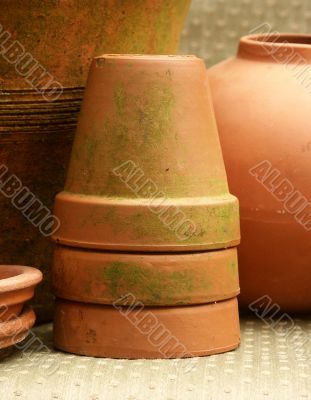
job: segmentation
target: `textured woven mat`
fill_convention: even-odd
[[[268,24],[272,31],[300,33],[310,33],[311,19],[311,0],[192,0],[192,2],[186,25],[183,31],[180,46],[180,52],[186,54],[193,54],[205,59],[207,66],[210,66],[236,54],[239,38],[250,33],[255,29],[262,26],[259,30],[253,33],[267,32]]]
[[[258,319],[241,319],[242,343],[238,350],[220,355],[199,358],[178,360],[123,360],[101,359],[71,355],[55,351],[51,346],[52,326],[46,324],[33,330],[33,344],[22,353],[17,351],[0,362],[0,400],[24,400],[147,400],[193,400],[247,400],[251,399],[280,400],[311,399],[311,373],[310,362],[305,355],[311,356],[311,319],[295,320],[295,332],[307,335],[293,334],[287,337],[278,334],[266,323]],[[49,347],[39,349],[39,339]],[[306,336],[310,340],[305,342]]]

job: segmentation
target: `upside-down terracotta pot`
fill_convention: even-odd
[[[56,196],[54,212],[61,224],[53,236],[56,243],[52,273],[54,293],[57,297],[54,324],[54,344],[58,349],[84,355],[129,358],[155,358],[188,357],[218,353],[237,347],[239,342],[239,326],[236,296],[239,292],[236,251],[233,247],[239,243],[238,200],[229,193],[203,60],[191,56],[104,55],[93,59],[72,152],[65,190]],[[163,330],[166,335],[164,342],[154,342],[163,336]]]
[[[234,349],[239,345],[240,337],[239,324],[236,298],[206,305],[170,307],[135,307],[118,305],[109,306],[81,303],[64,300],[57,300],[55,311],[54,334],[54,343],[57,348],[65,351],[82,355],[121,358],[178,358],[200,356],[223,352]]]
[[[110,0],[88,0],[81,2],[73,0],[60,1],[52,0],[38,1],[29,3],[22,0],[1,1],[0,8],[1,14],[0,37],[1,56],[0,61],[0,163],[7,165],[11,174],[16,174],[22,183],[47,207],[51,209],[55,194],[63,188],[64,178],[89,65],[93,56],[106,52],[125,53],[175,53],[180,33],[191,0],[138,0],[132,1]],[[13,208],[10,200],[0,195],[0,210],[2,225],[0,239],[0,262],[4,264],[35,264],[45,271],[45,280],[37,294],[34,306],[41,321],[51,318],[52,298],[49,291],[49,266],[52,250],[49,240],[18,211]]]
[[[241,205],[241,219],[242,243],[239,249],[239,260],[241,287],[240,304],[245,308],[262,296],[271,296],[271,304],[276,303],[284,310],[311,312],[311,184],[311,142],[310,138],[311,124],[310,114],[311,104],[310,74],[311,66],[311,35],[275,34],[245,37],[241,39],[237,57],[219,64],[208,71],[208,75],[211,85],[217,121],[231,190],[239,198]]]
[[[35,313],[30,307],[26,306],[23,310],[20,315],[14,318],[0,323],[0,357],[1,359],[3,349],[7,349],[11,346],[20,342],[26,338],[30,330],[33,326],[35,322]]]
[[[56,242],[70,246],[104,249],[135,251],[180,251],[220,249],[237,245],[239,241],[238,199],[229,194],[226,175],[218,137],[204,63],[201,59],[190,56],[104,55],[94,59],[91,67],[76,134],[64,192],[57,194],[54,213],[61,221],[60,227],[53,237]]]
[[[42,273],[37,269],[30,267],[10,265],[0,265],[0,323],[17,317],[23,309],[25,303],[33,297],[36,285],[42,281]]]
[[[225,250],[179,254],[117,253],[80,249],[61,246],[56,246],[52,271],[52,283],[53,293],[60,298],[82,302],[106,304],[111,304],[128,293],[134,294],[137,300],[146,305],[171,306],[176,305],[206,303],[232,298],[239,294],[239,288],[237,262],[237,252],[235,248]]]

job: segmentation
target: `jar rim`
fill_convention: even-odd
[[[297,55],[304,58],[306,62],[311,60],[311,34],[280,33],[265,33],[248,35],[241,38],[240,41],[238,53],[238,57],[264,57],[273,59],[278,58],[281,60],[282,58],[288,62],[297,58]]]

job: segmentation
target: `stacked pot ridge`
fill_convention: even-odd
[[[77,129],[64,191],[56,196],[54,213],[61,221],[60,227],[53,237],[56,243],[52,273],[53,291],[57,298],[56,304],[54,338],[56,347],[71,352],[87,355],[138,358],[181,357],[210,354],[236,348],[239,342],[239,326],[236,296],[239,292],[236,246],[240,241],[238,200],[229,193],[203,60],[192,56],[105,55],[94,59],[90,71]],[[150,339],[163,326],[166,331],[162,342]]]

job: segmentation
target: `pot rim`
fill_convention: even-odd
[[[159,61],[169,61],[173,59],[175,61],[196,60],[202,60],[195,55],[189,54],[167,54],[169,55],[161,54],[142,54],[136,53],[138,54],[104,54],[94,57],[96,63],[100,64],[100,60],[106,59],[120,61],[122,60],[127,61],[132,61],[136,60],[143,61],[152,61],[150,62]]]
[[[54,346],[62,351],[89,356],[128,359],[167,359],[203,356],[224,352],[238,348],[240,341],[240,329],[237,297],[230,299],[206,304],[181,306],[151,307],[136,308],[120,306],[102,305],[70,301],[56,298],[54,325]],[[137,329],[140,323],[151,314],[157,323],[148,333],[141,328]],[[153,332],[164,326],[167,337],[156,341],[151,339]],[[94,343],[85,336],[87,329],[93,329],[96,334]],[[83,318],[84,324],[77,323],[80,317]],[[178,344],[171,347],[172,341]],[[109,330],[105,329],[106,324],[109,325]]]
[[[8,292],[26,288],[34,286],[43,280],[43,275],[41,271],[35,268],[26,266],[12,265],[0,265],[0,294]],[[13,273],[12,276],[5,278],[1,279],[1,271],[4,267],[8,271]]]
[[[238,214],[238,199],[229,193],[219,196],[185,197],[173,198],[168,196],[165,204],[158,205],[159,214],[163,214],[167,210],[173,210],[178,209],[186,215],[191,215],[191,219],[187,219],[194,227],[194,232],[183,238],[177,235],[179,227],[183,225],[183,221],[176,224],[177,229],[170,229],[159,219],[155,213],[150,211],[148,199],[138,197],[134,198],[97,196],[64,191],[57,194],[54,205],[54,213],[61,222],[59,229],[52,236],[52,240],[56,243],[73,247],[119,251],[158,252],[195,251],[212,250],[234,247],[240,243],[240,230]],[[125,214],[129,218],[133,218],[134,214],[140,213],[143,217],[140,223],[130,230],[124,231],[114,228],[118,225],[113,221],[107,219],[107,213],[112,209],[114,214],[121,221]],[[136,237],[135,229],[144,226],[151,226],[157,219],[159,228],[154,235]],[[219,213],[228,213],[233,216],[226,224],[227,230],[224,234],[221,230],[211,233],[210,226],[221,226]],[[206,221],[202,221],[201,216],[207,214],[211,217]],[[94,224],[95,216],[97,221],[106,221],[106,224]],[[95,210],[91,219],[90,216],[91,209]],[[80,221],[85,221],[82,227]],[[203,231],[203,235],[198,233]]]
[[[254,56],[270,58],[283,63],[297,62],[297,55],[304,57],[306,62],[311,60],[311,34],[287,33],[279,33],[269,33],[253,34],[242,37],[239,42],[238,55],[240,57]],[[286,59],[282,61],[282,57]]]
[[[30,329],[31,329],[35,322],[36,318],[35,314],[33,310],[30,306],[26,306],[23,310],[21,314],[17,317],[8,321],[0,323],[0,342],[2,342],[6,340],[10,340],[12,337],[16,339],[12,342],[4,343],[3,345],[0,343],[0,349],[8,347],[14,344],[23,340],[27,334]]]
[[[55,296],[64,299],[80,302],[102,304],[112,304],[127,294],[131,293],[135,294],[135,299],[147,306],[163,307],[184,305],[203,304],[233,298],[239,294],[237,248],[230,248],[212,251],[199,252],[171,253],[167,254],[159,253],[127,253],[100,251],[87,251],[83,249],[56,245],[54,249],[54,257],[52,265],[52,291]],[[132,276],[136,277],[133,283]]]

